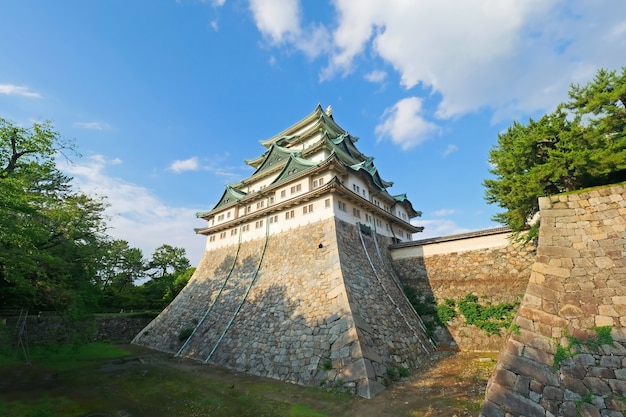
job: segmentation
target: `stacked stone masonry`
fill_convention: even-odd
[[[565,195],[540,198],[541,222],[536,261],[533,265],[529,283],[515,322],[519,331],[510,335],[500,356],[488,387],[481,415],[485,417],[542,416],[587,416],[622,417],[626,410],[626,191],[624,183]],[[594,348],[585,346],[585,340],[596,337],[597,327],[610,326],[613,345],[605,344]],[[566,356],[563,361],[555,360],[557,350],[563,351],[573,340],[582,343],[582,347]]]
[[[427,297],[432,295],[437,303],[441,303],[448,298],[457,301],[468,294],[473,294],[494,304],[516,302],[522,298],[529,280],[530,270],[535,258],[535,247],[531,245],[512,244],[507,246],[434,255],[396,259],[393,265],[404,285],[408,285],[416,289],[419,294]],[[447,325],[447,329],[439,329],[436,336],[441,345],[451,345],[461,350],[474,351],[500,350],[504,341],[502,335],[488,335],[485,331],[474,326],[466,325],[462,317],[457,317]]]
[[[388,367],[415,367],[426,361],[434,349],[424,332],[419,319],[404,297],[398,285],[385,267],[385,258],[382,254],[391,242],[375,234],[361,236],[359,227],[336,219],[327,219],[258,240],[206,252],[190,282],[170,305],[134,339],[136,343],[236,370],[304,385],[326,385],[344,388],[369,399],[385,388]]]

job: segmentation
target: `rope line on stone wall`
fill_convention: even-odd
[[[224,330],[218,339],[215,345],[207,357],[203,362],[207,363],[215,352],[228,331],[232,325],[236,317],[241,309],[247,298],[255,282],[262,264],[266,250],[269,238],[269,227],[268,216],[266,215],[265,223],[266,225],[266,233],[264,245],[261,254],[257,267],[253,275],[249,285],[242,299],[229,322]]]
[[[360,240],[369,263],[379,283],[387,296],[398,312],[402,317],[405,323],[414,334],[419,342],[423,350],[428,354],[430,354],[429,350],[425,347],[419,335],[412,325],[409,322],[407,318],[401,310],[389,292],[381,279],[378,274],[370,256],[367,249],[360,227],[358,227]]]
[[[181,354],[193,337],[198,329],[206,319],[216,303],[217,300],[221,295],[226,285],[229,280],[236,265],[240,250],[242,242],[242,226],[240,223],[239,228],[239,234],[238,245],[236,253],[228,273],[217,294],[205,312],[202,318],[195,327],[192,332],[188,337],[175,356],[180,356]]]
[[[423,331],[427,334],[427,331],[424,323],[421,317],[417,312],[415,308],[411,302],[410,302],[400,284],[401,282],[395,273],[392,266],[387,265],[387,269],[391,275],[396,286],[398,290],[405,299],[406,302],[411,308],[415,314]],[[373,237],[377,254],[382,264],[385,265],[384,259],[381,252],[378,244],[376,230],[376,226],[374,222],[374,235]],[[429,340],[432,346],[436,348],[435,342],[429,336]]]

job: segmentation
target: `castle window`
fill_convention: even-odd
[[[291,194],[295,194],[296,192],[300,192],[301,190],[301,184],[296,184],[298,185],[292,186],[290,190]]]
[[[214,242],[215,240],[215,235],[211,235],[209,238],[210,243],[211,242]]]
[[[269,203],[267,204],[271,204],[270,205],[274,203],[274,197],[269,197]]]
[[[263,227],[263,220],[260,220],[255,222],[255,228],[259,228]]]
[[[321,187],[324,183],[324,178],[319,178],[314,180],[313,179],[312,186],[314,188]]]
[[[303,208],[303,214],[312,213],[313,211],[313,204],[308,204],[310,205],[305,205]]]
[[[231,212],[229,212],[231,211],[227,212],[226,217],[229,218],[231,217]]]
[[[339,210],[346,212],[347,212],[347,207],[345,202],[339,201],[338,202],[338,206]]]
[[[282,190],[280,194],[280,196],[281,198],[285,198],[286,196],[286,190]]]
[[[331,206],[330,199],[325,199],[325,208],[329,208]]]
[[[264,201],[259,201],[261,202],[258,202],[256,206],[257,206],[257,210],[264,207]]]
[[[368,214],[366,212],[365,217],[367,222],[371,223],[372,221],[372,217]]]
[[[226,232],[221,232],[220,235],[220,239],[224,239],[226,236]]]
[[[294,210],[290,210],[290,211],[285,212],[285,219],[287,219],[294,218],[295,212],[294,214]]]
[[[237,235],[237,229],[235,228],[233,229],[231,229],[231,236],[236,235]]]
[[[360,210],[356,208],[353,208],[353,215],[358,218],[361,218]]]
[[[242,229],[243,232],[249,231],[250,227],[250,226],[251,225],[247,224],[243,226]]]
[[[278,221],[278,216],[276,215],[274,216],[270,216],[269,218],[269,222],[270,224],[275,223],[279,222]]]

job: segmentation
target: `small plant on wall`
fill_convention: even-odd
[[[595,334],[591,337],[584,340],[575,337],[565,333],[565,338],[568,340],[566,345],[559,343],[556,346],[553,362],[553,368],[556,372],[565,360],[572,358],[581,352],[582,348],[585,347],[593,351],[597,351],[600,346],[605,345],[614,346],[614,341],[611,333],[612,327],[610,326],[600,326],[591,328]]]
[[[516,313],[519,306],[519,302],[492,304],[488,301],[483,303],[479,302],[479,297],[473,294],[468,294],[458,302],[458,308],[460,313],[464,316],[466,324],[476,326],[484,330],[489,334],[500,334],[500,330],[510,328]]]

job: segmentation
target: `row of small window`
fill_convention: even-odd
[[[301,184],[297,184],[295,185],[290,187],[290,194],[292,194],[292,195],[301,191],[302,187],[302,185]],[[282,198],[286,198],[286,190],[281,190],[280,197]]]
[[[302,184],[297,184],[290,187],[290,194],[292,195],[298,193],[302,191]],[[313,179],[312,188],[317,188],[325,184],[324,178]],[[231,217],[231,211],[217,216],[217,221],[220,222]],[[265,199],[256,203],[256,209],[259,210],[265,208]],[[252,206],[250,205],[244,209],[244,214],[248,214],[252,212]],[[268,197],[267,204],[268,202],[268,206],[274,204],[274,197]],[[281,190],[280,195],[281,198],[286,198],[286,194],[287,190]],[[261,189],[265,188],[265,186],[262,186]]]
[[[314,204],[309,204],[302,207],[302,213],[306,215],[312,213],[314,210]],[[285,219],[287,220],[295,218],[295,210],[290,210],[285,212]],[[271,224],[278,222],[278,215],[268,217],[268,222]],[[263,227],[264,223],[264,220],[259,220],[255,222],[255,228],[257,229]],[[242,232],[250,231],[250,224],[242,225]],[[219,236],[220,240],[226,238],[227,234],[226,232],[221,232]],[[330,199],[325,199],[325,208],[330,208]],[[237,235],[237,227],[231,230],[230,236]],[[212,242],[216,240],[216,235],[211,235],[208,240]]]
[[[359,185],[353,184],[353,191],[358,194],[361,194],[361,189]],[[367,190],[364,188],[363,187],[362,194],[364,198],[367,198]]]
[[[346,203],[342,201],[338,201],[338,209],[344,212],[347,212],[347,207]],[[361,219],[361,212],[358,208],[354,207],[352,209],[352,213],[354,217]],[[374,219],[370,214],[366,213],[365,214],[365,218],[366,222],[371,223],[373,223]],[[378,227],[382,227],[383,225],[382,221],[376,217],[375,222]],[[387,230],[389,230],[389,226],[387,223],[386,226]]]

